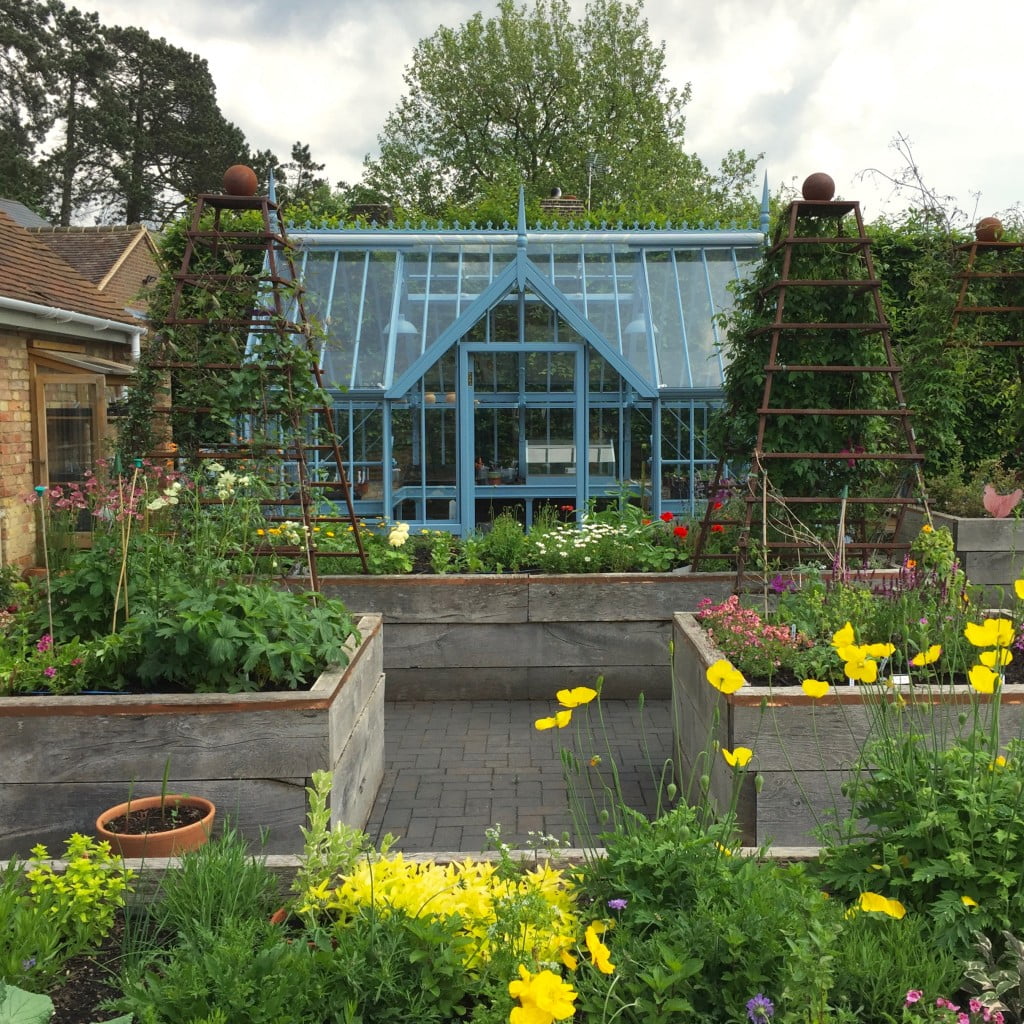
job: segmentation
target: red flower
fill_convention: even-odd
[[[711,533],[719,533],[724,532],[724,526],[720,524],[713,524],[711,527]]]
[[[718,510],[722,508],[722,501],[717,501],[713,503],[712,508],[713,511]]]
[[[646,526],[647,525],[651,524],[652,520],[648,518],[644,518],[642,521],[642,525]]]
[[[688,530],[686,526],[676,526],[673,531],[675,536],[681,539],[686,538],[688,534]]]
[[[666,512],[661,513],[660,517],[661,521],[666,522],[671,522],[674,518],[674,514],[671,512],[666,511]]]
[[[574,506],[569,504],[559,506],[562,512],[570,513],[574,511]]]

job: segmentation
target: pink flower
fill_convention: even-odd
[[[36,648],[40,653],[44,653],[51,649],[53,642],[52,636],[48,634],[44,634],[36,644]]]
[[[43,675],[48,678],[52,678],[57,674],[57,670],[55,666],[48,666],[44,671]]]
[[[971,1013],[979,1013],[982,1009],[982,1004],[979,999],[972,997],[969,1001],[969,1009]]]
[[[920,990],[915,990],[911,989],[906,994],[905,1001],[905,1005],[908,1006],[912,1005],[917,1002],[922,998],[923,992]]]

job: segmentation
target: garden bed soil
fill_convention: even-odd
[[[124,917],[119,913],[112,931],[97,950],[73,957],[65,963],[58,984],[48,993],[54,1005],[54,1012],[49,1024],[89,1024],[110,1019],[117,1015],[101,1009],[102,1003],[120,995],[117,980],[125,928]]]

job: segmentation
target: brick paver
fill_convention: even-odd
[[[600,812],[612,813],[615,806],[612,764],[618,769],[618,787],[627,805],[651,815],[655,809],[662,764],[672,756],[670,700],[649,700],[640,708],[638,701],[605,701],[577,711],[567,729],[535,730],[534,720],[554,713],[552,701],[532,701],[387,702],[385,712],[385,778],[365,830],[376,841],[389,832],[400,837],[394,848],[410,852],[439,851],[478,851],[486,847],[485,828],[500,823],[502,838],[514,848],[535,846],[530,831],[560,837],[567,832],[573,846],[594,845],[601,829]],[[574,823],[564,774],[569,768],[581,823]]]

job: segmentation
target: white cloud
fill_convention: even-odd
[[[972,192],[982,192],[979,215],[1007,209],[1022,199],[1019,169],[1023,148],[1017,122],[1018,74],[1013,49],[1024,30],[1024,6],[1017,0],[981,0],[968,9],[958,0],[734,0],[648,0],[644,8],[654,39],[665,39],[668,74],[678,88],[692,81],[693,97],[687,112],[688,146],[713,166],[730,147],[764,154],[770,182],[799,184],[811,171],[826,170],[844,197],[860,199],[868,219],[886,209],[890,190],[882,180],[857,176],[871,166],[893,174],[902,164],[890,143],[899,133],[908,136],[927,183],[973,211]],[[494,0],[441,0],[428,4],[412,0],[311,0],[290,4],[258,0],[217,7],[203,0],[138,5],[136,0],[77,0],[75,7],[98,13],[103,24],[134,24],[207,58],[224,115],[241,127],[254,148],[271,148],[285,160],[294,141],[305,141],[332,181],[357,179],[384,119],[403,93],[402,73],[417,42],[442,24],[457,25],[481,8],[488,16],[496,7]],[[573,11],[580,14],[586,0],[572,0]]]

